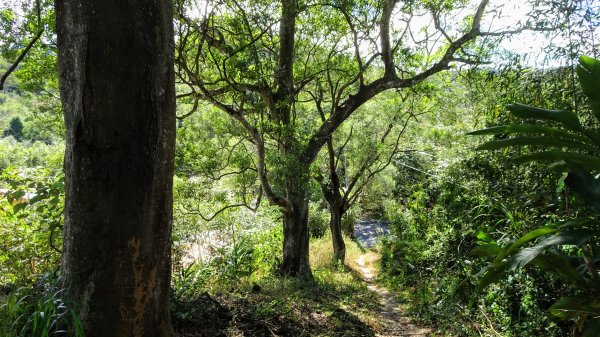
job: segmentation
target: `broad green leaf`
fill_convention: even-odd
[[[580,64],[577,68],[578,77],[582,90],[589,100],[593,112],[596,118],[600,121],[600,61],[591,57],[581,56],[579,59]]]
[[[572,133],[563,129],[531,124],[509,124],[507,125],[497,126],[475,131],[467,133],[469,135],[490,135],[513,134],[536,134],[552,136],[556,136],[561,138],[579,140],[583,142],[588,142],[589,139],[579,134]]]
[[[478,240],[486,243],[495,243],[495,239],[494,241],[493,238],[486,233],[480,231],[476,233],[476,236]]]
[[[588,143],[590,140],[596,147],[600,147],[600,134],[598,130],[592,129],[584,129],[582,130],[581,131],[581,135],[586,137],[589,140],[587,140],[582,141]]]
[[[579,165],[571,164],[570,166],[570,172],[565,180],[566,184],[578,194],[586,203],[594,208],[596,212],[600,213],[600,182],[586,170]]]
[[[565,230],[570,228],[574,228],[584,226],[590,226],[597,225],[598,221],[593,219],[585,218],[577,218],[575,219],[566,221],[558,226],[561,230]]]
[[[507,248],[505,255],[500,258],[502,259],[520,247],[528,242],[537,238],[544,235],[555,233],[557,232],[557,225],[550,225],[548,226],[540,227],[526,234],[520,238]]]
[[[524,248],[512,257],[509,262],[508,270],[513,270],[521,268],[529,263],[545,250],[549,247],[559,245],[580,245],[587,241],[590,238],[598,234],[597,231],[585,229],[576,229],[574,230],[565,231],[547,238],[536,245],[532,247]]]
[[[561,277],[566,281],[583,290],[589,289],[588,284],[579,271],[577,271],[571,264],[571,260],[566,256],[548,251],[546,254],[540,255],[534,259],[533,264],[542,269],[550,271]]]
[[[492,243],[487,243],[489,244],[484,244],[474,248],[471,252],[471,254],[478,256],[495,256],[499,254],[502,250],[502,247],[501,247],[496,244]]]
[[[596,316],[600,315],[600,304],[599,300],[586,294],[568,297],[564,297],[560,299],[550,307],[549,311],[555,316],[565,319],[583,315],[589,315]]]
[[[506,271],[507,264],[504,260],[503,262],[485,267],[479,274],[484,274],[480,281],[479,286],[480,290],[489,285],[498,282],[503,275],[504,275]]]
[[[549,147],[560,147],[567,148],[571,150],[580,150],[584,151],[597,152],[599,149],[589,145],[576,141],[547,136],[541,136],[537,137],[516,137],[507,139],[490,141],[481,145],[476,149],[481,150],[493,150],[516,146],[520,146],[533,145]]]
[[[520,156],[514,159],[515,164],[520,164],[533,161],[544,161],[548,162],[567,161],[578,164],[589,170],[600,170],[600,157],[578,153],[556,150],[549,150]]]
[[[516,103],[514,104],[507,105],[507,109],[514,115],[520,118],[525,118],[555,121],[560,123],[569,130],[580,131],[582,128],[579,120],[577,116],[571,112],[560,110],[551,110],[538,108],[522,104]]]

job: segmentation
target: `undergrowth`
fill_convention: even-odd
[[[377,295],[368,290],[365,283],[349,265],[342,266],[332,263],[331,240],[329,234],[311,241],[311,267],[313,271],[313,279],[297,279],[277,276],[273,273],[258,271],[244,281],[215,283],[207,284],[201,281],[197,287],[188,284],[188,289],[196,289],[180,299],[173,309],[174,323],[178,336],[226,336],[237,335],[268,336],[276,335],[287,336],[374,336],[379,329],[378,306]],[[347,238],[347,261],[353,261],[362,254],[362,250]]]

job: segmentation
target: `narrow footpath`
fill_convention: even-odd
[[[367,288],[371,291],[379,295],[380,301],[380,316],[383,327],[380,332],[375,336],[382,337],[402,337],[406,336],[421,337],[426,337],[430,335],[431,329],[415,326],[402,310],[400,305],[395,299],[393,294],[383,287],[379,286],[375,283],[375,269],[373,265],[375,253],[370,252],[360,255],[356,262],[360,269],[359,271],[367,284]],[[388,223],[374,220],[360,220],[355,227],[355,238],[366,248],[371,248],[377,243],[378,237],[389,233]]]

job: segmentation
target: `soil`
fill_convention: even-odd
[[[368,289],[378,294],[380,298],[380,313],[382,328],[376,335],[378,337],[399,337],[403,336],[424,337],[428,336],[432,331],[427,328],[420,327],[412,323],[411,321],[402,310],[400,305],[396,300],[393,294],[386,289],[374,283],[375,273],[373,253],[367,253],[360,256],[356,261],[364,280],[367,284]]]

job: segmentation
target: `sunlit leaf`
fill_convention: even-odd
[[[590,57],[582,56],[578,59],[580,63],[577,69],[578,78],[583,92],[588,97],[590,105],[595,116],[600,122],[600,61]]]
[[[584,229],[575,229],[573,230],[565,231],[547,238],[536,245],[532,247],[528,247],[521,250],[510,259],[508,269],[513,270],[521,268],[529,263],[545,250],[549,247],[559,245],[580,245],[582,244],[592,237],[598,234],[596,231]]]
[[[548,151],[542,151],[520,156],[515,158],[514,163],[519,164],[535,161],[547,162],[568,161],[581,165],[589,169],[600,170],[600,157],[596,156],[559,150],[550,150]]]
[[[528,145],[532,146],[559,147],[567,148],[571,150],[577,149],[578,150],[594,152],[598,151],[598,149],[587,144],[571,140],[548,136],[540,136],[538,137],[516,137],[507,139],[491,141],[483,144],[476,149],[481,150],[493,150],[517,146],[524,146]]]
[[[581,125],[577,116],[571,112],[559,110],[551,110],[538,108],[522,104],[516,103],[514,104],[507,105],[507,109],[514,115],[520,118],[528,118],[533,119],[555,121],[560,123],[568,129],[576,131],[581,130]]]
[[[479,246],[475,248],[471,251],[472,254],[478,256],[495,256],[501,252],[502,248],[496,244],[491,243],[489,244],[484,244]]]

